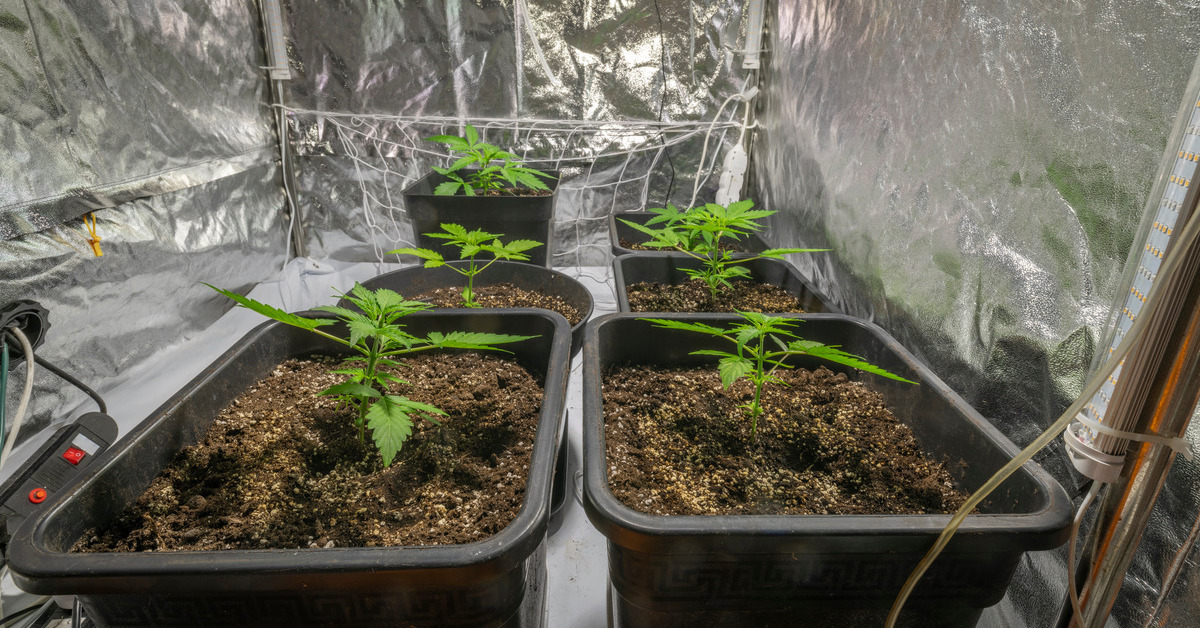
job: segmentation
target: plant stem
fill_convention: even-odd
[[[367,357],[368,361],[365,373],[365,379],[369,385],[374,386],[375,382],[374,375],[381,351],[380,342],[380,338],[373,338],[371,344]],[[362,397],[359,401],[359,412],[356,421],[356,426],[359,432],[359,437],[360,443],[365,443],[365,432],[366,422],[365,418],[370,402],[369,397]]]
[[[752,438],[756,439],[757,418],[762,412],[760,401],[763,388],[768,378],[765,374],[763,364],[765,357],[764,339],[761,335],[758,340],[758,347],[757,351],[751,350],[755,352],[756,365],[754,382],[755,384],[755,395],[751,405],[752,425]]]

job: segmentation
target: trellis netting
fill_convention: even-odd
[[[0,57],[10,78],[1,86],[0,171],[0,301],[35,298],[51,309],[52,327],[43,353],[101,389],[213,321],[225,308],[198,280],[241,289],[276,275],[288,251],[287,214],[274,120],[283,112],[293,196],[308,257],[371,262],[412,239],[398,191],[446,155],[423,138],[473,124],[535,163],[565,170],[557,213],[555,264],[602,273],[609,259],[606,221],[611,212],[713,199],[722,159],[743,134],[751,152],[746,195],[777,213],[766,236],[773,245],[829,247],[831,252],[792,260],[847,312],[880,322],[1018,444],[1029,442],[1074,398],[1103,341],[1117,297],[1128,288],[1123,275],[1199,45],[1200,7],[1185,1],[768,1],[760,69],[746,68],[751,3],[735,0],[447,0],[443,2],[282,2],[291,80],[273,85],[264,68],[258,6],[248,0],[193,3],[144,0],[118,6],[32,0],[0,5]],[[1117,626],[1188,625],[1198,619],[1195,466],[1178,460],[1111,621]],[[1056,615],[1066,587],[1062,551],[1029,555],[1002,606],[984,617],[994,625],[1046,625]],[[39,380],[30,435],[66,418],[82,397]],[[1080,484],[1059,448],[1037,457],[1070,491]],[[94,257],[81,219],[92,213],[105,256]],[[758,90],[749,107],[732,96]]]

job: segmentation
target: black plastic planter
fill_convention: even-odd
[[[425,237],[426,233],[441,232],[441,223],[456,223],[470,230],[479,229],[503,235],[502,241],[522,239],[539,241],[544,245],[528,252],[531,264],[547,267],[552,266],[554,209],[557,198],[558,171],[547,170],[555,179],[543,180],[552,192],[548,196],[469,196],[463,195],[441,196],[433,194],[437,186],[448,179],[435,172],[427,175],[403,191],[404,201],[418,247],[439,250],[444,241]],[[473,171],[463,170],[465,176]]]
[[[94,464],[85,476],[62,491],[39,515],[26,521],[14,536],[8,563],[21,589],[41,594],[75,594],[98,626],[245,626],[268,627],[317,626],[456,626],[541,627],[544,615],[545,551],[551,478],[563,411],[568,364],[569,331],[564,318],[541,310],[516,309],[504,312],[437,312],[414,315],[405,320],[413,333],[460,330],[538,335],[535,339],[508,346],[522,366],[545,375],[545,391],[524,501],[518,516],[508,527],[485,541],[453,546],[75,554],[67,551],[86,529],[113,519],[142,492],[180,448],[197,441],[221,409],[283,360],[316,352],[343,354],[341,347],[314,334],[270,321],[255,329]]]
[[[582,347],[583,329],[594,308],[594,300],[589,290],[577,280],[562,272],[522,263],[501,260],[493,263],[487,270],[476,277],[474,285],[477,289],[503,283],[511,283],[517,287],[532,292],[557,296],[578,310],[584,318],[572,327],[572,356]],[[382,288],[393,290],[407,297],[412,297],[434,289],[449,287],[460,289],[466,286],[466,277],[448,267],[425,268],[419,265],[385,273],[362,283],[371,290]],[[464,266],[467,262],[449,262],[449,265]]]
[[[713,365],[712,357],[688,355],[696,349],[727,349],[726,341],[687,332],[654,328],[634,314],[612,314],[595,320],[586,334],[584,360],[584,507],[593,524],[608,538],[611,626],[666,628],[690,626],[819,627],[880,626],[901,585],[949,520],[949,515],[655,516],[640,513],[617,501],[608,488],[602,410],[601,372],[612,364]],[[956,536],[919,585],[901,617],[902,626],[973,627],[984,609],[1000,601],[1024,551],[1054,549],[1066,540],[1073,510],[1066,492],[1042,469],[1030,462],[965,521]],[[875,325],[840,315],[807,315],[798,333],[807,338],[837,345],[893,372],[922,383],[913,386],[881,378],[851,374],[880,392],[899,419],[910,426],[926,453],[945,460],[960,489],[974,491],[1019,450],[885,332]],[[737,315],[669,314],[656,316],[728,325]],[[813,367],[820,363],[797,359],[796,366]]]
[[[681,270],[685,268],[695,269],[700,267],[701,262],[683,253],[649,252],[637,252],[617,257],[613,263],[615,283],[619,312],[629,312],[630,308],[626,290],[628,286],[642,282],[673,284],[685,283],[690,278]],[[803,309],[807,312],[840,313],[839,309],[831,303],[827,297],[811,285],[807,279],[790,263],[776,259],[756,259],[743,265],[750,271],[750,281],[778,286],[799,299]]]
[[[642,252],[646,252],[624,247],[620,244],[622,240],[635,244],[642,244],[650,239],[647,235],[621,222],[622,219],[644,225],[648,221],[658,215],[650,212],[619,212],[609,217],[609,232],[612,249],[614,256]],[[757,253],[771,248],[757,233],[750,233],[738,240],[736,245],[739,250],[748,253]]]

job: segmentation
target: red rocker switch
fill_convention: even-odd
[[[78,465],[81,460],[83,459],[86,454],[84,451],[75,447],[69,447],[62,455],[62,457],[73,465]]]

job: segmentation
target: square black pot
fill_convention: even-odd
[[[436,187],[449,179],[434,171],[403,190],[405,206],[412,226],[417,247],[441,252],[449,259],[454,258],[443,245],[446,241],[426,237],[426,233],[440,232],[442,223],[456,223],[469,230],[482,229],[490,233],[503,234],[502,241],[524,239],[542,242],[543,246],[527,251],[531,259],[526,263],[548,267],[552,266],[554,215],[560,172],[555,170],[547,170],[555,179],[543,180],[552,192],[548,196],[469,196],[461,194],[442,196],[433,194]],[[463,170],[464,176],[474,171]]]
[[[405,319],[409,330],[418,334],[459,330],[536,335],[540,337],[506,346],[524,367],[544,376],[544,395],[524,501],[517,517],[508,527],[486,540],[463,545],[354,548],[172,552],[74,553],[68,551],[87,529],[111,521],[147,487],[180,448],[197,442],[222,408],[285,360],[314,353],[345,354],[344,347],[303,330],[270,321],[256,328],[150,416],[145,422],[98,458],[89,470],[20,527],[10,545],[9,565],[20,588],[31,593],[78,596],[90,617],[100,626],[212,627],[217,626],[289,627],[294,626],[470,626],[537,627],[542,625],[545,582],[545,544],[555,452],[562,429],[570,334],[564,318],[541,310],[518,309],[502,312],[419,313]]]
[[[727,341],[684,331],[655,328],[632,313],[604,315],[590,325],[585,339],[583,452],[585,512],[608,540],[611,617],[615,626],[665,628],[692,626],[817,627],[880,626],[905,579],[949,521],[950,515],[655,516],[641,513],[616,500],[609,490],[602,410],[601,373],[612,364],[716,367],[712,357],[688,355],[693,350],[727,348]],[[917,588],[900,619],[903,626],[973,627],[983,609],[1000,601],[1024,551],[1053,549],[1066,541],[1073,508],[1064,490],[1041,468],[1029,462],[980,506],[981,514],[971,514]],[[847,316],[822,314],[806,316],[797,333],[806,338],[840,346],[894,373],[921,382],[917,387],[827,364],[880,392],[891,410],[910,427],[925,453],[945,461],[960,490],[974,491],[1019,450],[881,328]],[[740,318],[732,314],[666,314],[657,316],[726,325]],[[807,357],[793,362],[808,369],[823,364]]]
[[[583,330],[594,309],[594,300],[589,290],[582,283],[563,272],[523,263],[501,260],[492,263],[487,270],[476,277],[475,284],[476,289],[503,283],[511,283],[521,289],[532,292],[560,297],[568,304],[580,311],[584,319],[571,327],[572,341],[572,357],[582,348]],[[392,290],[410,298],[435,289],[450,287],[461,289],[466,286],[467,280],[465,276],[449,267],[454,265],[464,269],[469,262],[457,261],[444,266],[428,268],[419,265],[400,269],[377,276],[363,282],[364,287],[373,290],[384,288]],[[347,308],[350,302],[343,300],[338,304]]]
[[[621,222],[622,219],[644,225],[651,219],[659,215],[651,212],[618,212],[609,217],[609,232],[612,251],[614,256],[643,252],[648,252],[626,248],[620,244],[622,239],[635,244],[642,244],[649,240],[649,236]],[[759,253],[771,247],[756,233],[749,233],[736,242],[738,249],[746,253]],[[664,249],[663,252],[667,252],[671,249]]]
[[[619,312],[631,312],[626,291],[628,286],[642,282],[673,284],[685,283],[690,279],[683,269],[699,269],[701,261],[682,253],[652,252],[636,252],[618,257],[612,262]],[[764,258],[751,261],[741,265],[750,271],[750,281],[778,286],[799,299],[802,307],[806,312],[823,313],[841,313],[837,307],[791,264],[783,260]],[[734,279],[741,282],[746,279]]]

